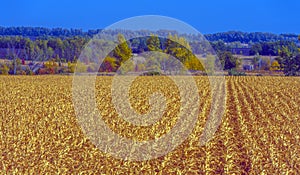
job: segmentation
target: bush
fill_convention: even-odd
[[[17,70],[16,75],[26,75],[26,72],[23,70]]]
[[[3,75],[8,75],[9,73],[9,67],[5,64],[1,65],[0,66],[0,73]]]
[[[64,74],[69,73],[69,69],[66,67],[61,67],[59,68],[55,71],[59,74]]]
[[[76,68],[76,72],[85,73],[87,72],[87,67],[88,69],[87,65],[79,61],[78,61],[76,65],[75,64]],[[75,68],[74,69],[75,71]]]
[[[244,72],[240,72],[235,69],[231,69],[228,71],[228,75],[233,76],[246,76],[246,73]]]
[[[152,76],[163,75],[159,72],[155,71],[149,71],[151,72],[146,72],[142,74],[145,76]]]
[[[38,74],[41,75],[47,74],[47,69],[45,68],[41,68],[38,70]]]
[[[98,65],[94,63],[90,63],[90,64],[87,68],[87,72],[98,72],[99,70],[99,65]]]
[[[68,72],[70,73],[74,73],[75,71],[75,69],[76,65],[74,63],[68,62]]]

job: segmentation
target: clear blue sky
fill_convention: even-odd
[[[117,1],[111,0],[86,0],[82,1],[70,0],[2,0],[0,8],[0,26],[22,26],[47,27],[80,28],[85,30],[103,28],[122,19],[139,15],[162,15],[167,16],[181,20],[193,26],[199,31],[203,33],[212,33],[233,30],[247,31],[248,32],[257,31],[279,33],[300,33],[300,0],[203,0],[195,0],[191,1],[187,0],[176,1],[166,0],[121,0]]]

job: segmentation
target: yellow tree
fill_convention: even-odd
[[[195,56],[191,57],[184,63],[185,67],[189,70],[204,71],[203,63]]]
[[[74,73],[75,71],[75,67],[76,67],[75,63],[71,63],[70,61],[67,63],[68,67],[68,72],[70,73]]]
[[[181,62],[184,64],[187,69],[192,70],[199,70],[203,71],[204,69],[202,62],[192,53],[191,47],[188,41],[183,37],[179,37],[176,35],[173,36],[169,34],[168,38],[165,44],[165,52],[177,58]]]
[[[0,65],[0,73],[3,75],[8,75],[9,70],[8,66],[4,63],[3,65]]]
[[[276,61],[273,61],[271,65],[270,70],[275,71],[280,70],[280,63],[279,65],[278,61],[274,60]]]

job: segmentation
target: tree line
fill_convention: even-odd
[[[118,46],[114,51],[110,53],[101,66],[100,71],[114,72],[135,53],[140,54],[149,51],[155,51],[169,54],[177,58],[190,70],[204,70],[203,64],[207,70],[214,71],[216,66],[223,66],[223,70],[229,70],[236,69],[242,62],[231,53],[231,49],[237,47],[250,47],[250,55],[264,55],[277,56],[276,61],[273,66],[278,70],[282,70],[288,75],[298,75],[299,56],[299,50],[296,44],[295,37],[298,39],[295,34],[283,34],[279,35],[267,33],[261,33],[229,32],[204,35],[210,42],[199,41],[199,37],[204,37],[190,34],[179,34],[175,31],[163,30],[152,32],[147,30],[139,31],[122,31],[125,35],[120,35],[120,30],[108,30],[104,32],[105,38],[117,38]],[[0,27],[0,58],[12,60],[12,65],[2,66],[2,72],[7,72],[7,68],[10,74],[16,74],[20,69],[20,65],[26,61],[39,61],[46,62],[43,68],[47,68],[41,72],[51,73],[66,72],[74,72],[74,65],[77,61],[84,47],[91,39],[96,34],[102,30],[90,30],[86,32],[81,30],[56,28],[57,29],[25,27],[12,27],[10,28]],[[143,70],[146,64],[154,64],[163,69],[173,64],[165,58],[158,58],[161,56],[156,55],[158,60],[152,60],[152,63],[138,63],[136,70]],[[85,67],[82,65],[82,70],[95,71],[96,67],[92,65],[90,60],[83,61],[90,66]],[[205,58],[202,62],[195,58],[194,54],[199,54]],[[104,43],[100,40],[95,40],[98,45],[105,44],[114,44],[112,43]],[[219,61],[211,57],[215,54],[219,55]],[[60,69],[61,65],[67,65],[66,69]],[[149,37],[133,37],[137,35],[143,35]],[[128,37],[133,39],[127,41],[124,39]],[[242,44],[248,42],[247,46]],[[254,64],[257,65],[257,58]],[[131,67],[134,65],[127,65]]]
[[[297,34],[276,34],[265,32],[247,32],[233,31],[230,31],[226,32],[211,34],[206,34],[205,37],[210,41],[218,41],[220,40],[227,43],[237,42],[246,43],[250,43],[267,42],[286,41],[292,41],[297,42],[298,36]]]
[[[49,29],[51,28],[37,27],[0,27],[0,36],[22,36],[31,38],[42,37],[60,37],[62,38],[78,36],[83,37],[92,37],[96,34],[103,30],[100,29],[90,30],[84,31],[81,29],[73,29],[55,28]],[[204,36],[207,40],[212,42],[217,41],[222,41],[226,43],[238,42],[245,43],[269,42],[282,41],[292,41],[297,42],[298,34],[276,34],[265,32],[251,32],[231,31],[223,32],[211,34],[204,34]],[[168,30],[160,30],[156,31],[144,30],[136,31],[134,32],[130,30],[122,30],[122,32],[126,38],[132,36],[136,33],[140,35],[143,34],[144,36],[149,35],[152,33],[161,36],[167,36],[170,32],[170,34],[175,35],[175,34],[180,35],[184,37],[190,41],[195,41],[199,40],[199,35],[195,34],[180,34],[176,31]],[[115,35],[120,32],[117,30],[104,30],[111,35]]]

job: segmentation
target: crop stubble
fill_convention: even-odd
[[[277,174],[281,173],[300,174],[300,134],[299,127],[300,107],[299,90],[300,78],[274,77],[226,77],[226,100],[225,113],[220,126],[212,139],[203,146],[199,146],[199,141],[211,107],[209,80],[205,77],[194,77],[198,86],[200,99],[199,107],[200,111],[196,125],[193,131],[185,141],[173,151],[162,157],[155,159],[141,162],[120,160],[98,150],[83,133],[77,121],[72,100],[72,77],[66,76],[0,76],[0,173],[29,173],[38,172],[42,174],[46,172],[53,173],[92,173],[119,174],[123,173],[148,174],[155,173],[160,174],[179,173],[190,174],[213,174],[217,173],[230,174]],[[134,81],[129,92],[131,105],[142,115],[150,110],[149,97],[153,92],[162,92],[166,98],[166,111],[158,122],[149,126],[135,126],[120,118],[111,102],[111,89],[112,77],[97,77],[96,90],[98,108],[101,112],[102,118],[113,131],[124,137],[140,141],[158,138],[168,132],[175,125],[178,111],[180,110],[179,91],[175,84],[168,77],[140,77]]]

